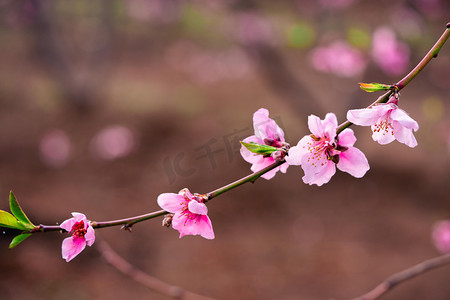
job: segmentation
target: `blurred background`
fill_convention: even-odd
[[[443,32],[450,16],[450,2],[442,0],[367,1],[363,0],[234,1],[230,0],[189,1],[177,0],[88,0],[64,1],[0,0],[0,196],[0,209],[8,210],[8,194],[11,188],[34,224],[55,225],[70,217],[71,212],[83,212],[91,220],[106,221],[159,210],[155,199],[163,192],[176,192],[185,187],[204,194],[250,173],[250,166],[239,155],[239,141],[252,134],[252,114],[263,106],[284,129],[291,146],[307,133],[307,116],[314,113],[322,118],[328,112],[334,112],[342,123],[348,109],[367,107],[378,95],[360,91],[357,82],[395,83],[419,62]],[[397,142],[382,146],[372,141],[369,127],[353,127],[358,139],[356,146],[366,154],[372,169],[360,180],[340,171],[322,188],[302,184],[303,170],[296,166],[268,181],[262,179],[229,192],[211,201],[208,206],[217,239],[211,241],[190,236],[178,240],[178,232],[160,226],[161,218],[134,225],[132,234],[116,227],[97,230],[97,238],[107,241],[121,256],[150,275],[201,294],[222,299],[348,299],[365,293],[387,276],[438,254],[429,236],[435,221],[449,218],[450,138],[450,46],[447,42],[438,56],[401,94],[400,104],[421,126],[415,135],[420,145],[413,149]],[[61,258],[61,242],[66,236],[59,233],[36,234],[11,251],[7,248],[15,232],[4,230],[0,242],[0,299],[168,299],[121,275],[103,260],[94,245],[68,264]],[[395,289],[383,299],[450,299],[450,267],[428,273]]]

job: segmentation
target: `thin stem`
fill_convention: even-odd
[[[351,300],[372,300],[377,299],[392,289],[399,284],[431,270],[450,264],[450,253],[444,255],[433,258],[422,262],[414,266],[402,271],[395,274],[387,278],[373,289],[365,294]]]
[[[444,32],[435,44],[429,51],[425,56],[413,70],[397,83],[393,85],[398,91],[404,88],[408,83],[414,79],[417,75],[432,59],[437,57],[438,54],[442,47],[450,36],[450,23],[448,23]],[[380,97],[373,103],[367,108],[369,108],[374,105],[378,103],[386,103],[390,97],[393,92],[389,91]],[[353,124],[352,122],[346,121],[338,126],[337,130],[337,134],[338,134]]]
[[[412,71],[406,76],[396,84],[399,89],[401,89],[407,85],[410,81],[414,79],[417,74],[429,63],[432,59],[437,57],[439,52],[449,37],[450,35],[450,23],[448,23],[446,29],[442,35],[439,39],[426,55]]]
[[[114,226],[123,225],[125,229],[130,229],[132,225],[144,221],[164,215],[169,212],[162,210],[157,211],[138,216],[127,218],[116,220],[99,222],[93,221],[91,223],[92,228],[102,228]],[[41,224],[35,228],[32,232],[40,232],[59,231],[64,230],[60,226],[50,225],[43,225]]]
[[[264,174],[277,167],[285,163],[284,159],[283,161],[276,162],[263,169],[259,171],[242,178],[225,186],[224,186],[206,194],[207,198],[207,200],[209,200],[220,195],[241,185],[248,182],[252,182],[253,183],[260,177]]]

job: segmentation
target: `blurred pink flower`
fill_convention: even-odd
[[[347,44],[346,42],[338,41],[327,47],[319,47],[314,49],[311,54],[312,62],[314,68],[320,71],[325,72],[333,73],[340,76],[349,77],[359,74],[366,68],[366,62],[361,52]]]
[[[410,54],[409,47],[405,43],[398,41],[393,31],[389,28],[385,27],[381,27],[374,32],[372,42],[373,46],[372,50],[372,54],[375,61],[382,70],[388,74],[393,75],[399,75],[405,72],[409,64]]]
[[[71,145],[70,140],[68,136],[63,130],[56,129],[46,133],[41,139],[39,149],[40,147],[40,155],[43,162],[53,167],[61,167],[65,165],[70,155],[71,149]]]
[[[450,252],[450,221],[446,220],[447,221],[440,221],[436,223],[435,224],[433,228],[432,235],[432,237],[434,244],[438,251],[442,253],[446,253]]]
[[[419,127],[418,123],[413,119],[403,110],[397,107],[398,100],[393,97],[387,102],[389,103],[377,104],[370,108],[350,110],[347,113],[347,119],[354,124],[362,126],[371,126],[373,133],[372,138],[380,144],[388,144],[396,139],[400,142],[405,144],[410,147],[414,147],[417,146],[417,141],[413,134],[413,130],[417,131]]]
[[[315,184],[319,186],[329,181],[336,171],[336,167],[342,171],[346,172],[357,178],[361,178],[369,169],[369,164],[364,154],[358,149],[353,147],[356,139],[352,130],[347,128],[340,133],[339,136],[336,136],[337,124],[336,116],[332,113],[328,113],[323,121],[316,116],[310,115],[308,119],[308,126],[313,135],[305,135],[297,145],[291,148],[285,159],[289,165],[300,165],[304,171],[303,181],[310,185]]]
[[[270,23],[267,19],[260,15],[251,13],[243,13],[238,16],[237,27],[238,25],[237,31],[236,29],[237,37],[241,43],[248,45],[257,44],[270,44],[274,42],[274,37],[272,25]]]
[[[137,144],[135,136],[132,131],[128,128],[124,126],[118,125],[114,125],[105,128],[95,135],[91,142],[91,148],[94,152],[97,155],[101,158],[107,160],[112,160],[129,155],[136,148]]]
[[[95,233],[92,227],[84,214],[74,212],[72,213],[73,217],[63,222],[60,227],[68,232],[72,236],[65,239],[62,244],[62,257],[68,262],[78,255],[79,253],[83,251],[86,245],[91,246],[95,241]]]
[[[280,148],[286,145],[283,130],[278,126],[274,120],[269,118],[269,113],[267,109],[262,108],[254,113],[253,120],[253,124],[255,135],[245,138],[242,142],[249,143],[253,142],[264,145],[267,145]],[[275,159],[271,156],[266,157],[254,153],[250,151],[245,147],[241,145],[241,155],[246,161],[252,164],[251,169],[253,172],[257,172],[274,163],[275,163]],[[285,174],[289,164],[284,164],[278,167],[277,167],[261,176],[263,178],[268,180],[274,177],[278,170]]]
[[[196,194],[195,195],[191,194],[189,190],[186,188],[181,190],[178,194],[172,193],[164,193],[158,196],[157,202],[160,207],[169,212],[174,214],[171,224],[173,228],[180,232],[180,238],[186,235],[200,235],[207,239],[214,239],[214,234],[211,221],[207,214],[208,211],[206,206],[202,197]]]

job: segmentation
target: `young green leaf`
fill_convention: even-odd
[[[16,246],[27,238],[32,234],[30,233],[22,233],[22,234],[15,236],[9,246],[10,249],[14,248]]]
[[[243,142],[241,141],[240,143],[250,151],[254,153],[262,155],[267,156],[278,150],[278,148],[271,146],[258,144],[253,142],[249,143]]]
[[[28,218],[23,211],[16,198],[12,191],[10,191],[10,198],[9,196],[10,207],[12,214],[20,221],[26,224],[29,224],[33,226],[34,228],[34,226]]]
[[[7,212],[2,210],[0,210],[0,226],[14,229],[24,230],[33,228],[34,227],[28,228],[27,229],[27,225],[17,220],[14,216]]]
[[[384,90],[388,90],[392,89],[392,85],[389,85],[377,83],[359,83],[361,89],[362,89],[367,92],[372,92]]]

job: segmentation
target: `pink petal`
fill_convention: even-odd
[[[181,190],[180,190],[178,194],[182,196],[186,199],[192,199],[190,200],[194,199],[194,198],[193,194],[188,190],[190,189],[184,188]]]
[[[68,262],[78,255],[79,253],[83,251],[86,245],[85,239],[83,238],[75,238],[69,237],[65,239],[64,238],[62,245],[62,257]]]
[[[322,121],[324,134],[322,137],[325,137],[329,139],[330,141],[334,140],[334,139],[336,135],[336,129],[338,125],[337,119],[334,113],[327,113],[323,122]]]
[[[68,232],[70,232],[71,231],[73,226],[76,222],[74,218],[71,218],[66,220],[60,224],[60,228],[61,228],[67,231]]]
[[[404,110],[400,109],[396,109],[391,112],[391,118],[402,126],[407,128],[416,131],[420,128],[419,127],[418,123],[407,114]]]
[[[408,128],[403,126],[395,121],[393,122],[394,132],[394,136],[399,142],[403,143],[412,148],[416,147],[418,144],[416,139],[411,129]]]
[[[308,154],[310,153],[308,149],[308,143],[311,143],[316,142],[308,135],[306,136],[305,136],[300,140],[296,146],[290,148],[288,154],[285,158],[286,162],[290,165],[301,165],[303,157]]]
[[[272,157],[268,157],[264,158],[264,157],[260,155],[261,160],[256,161],[252,166],[250,171],[257,172],[267,167],[275,162],[275,161]],[[268,172],[261,176],[263,178],[268,180],[274,177],[279,168],[276,168]]]
[[[81,213],[73,212],[72,213],[73,218],[74,216],[75,222],[85,221],[84,222],[85,224],[87,220],[85,215]]]
[[[323,137],[324,135],[323,126],[321,121],[320,118],[314,115],[310,115],[309,117],[308,115],[308,127],[312,134],[316,136],[317,137]]]
[[[188,208],[190,212],[195,214],[202,215],[207,215],[208,211],[208,210],[205,204],[204,203],[200,203],[195,200],[193,200],[188,203]]]
[[[284,141],[284,133],[282,129],[277,125],[275,121],[269,118],[269,113],[267,109],[262,108],[254,113],[253,120],[253,124],[256,137],[257,137],[263,140],[267,138]]]
[[[194,218],[189,218],[185,215],[181,215],[175,214],[175,215],[172,221],[172,227],[180,232],[180,238],[186,235],[200,235],[205,238],[210,239],[214,239],[214,234],[211,222],[207,215],[198,215]]]
[[[336,170],[335,163],[329,161],[319,168],[317,168],[313,171],[312,172],[310,167],[308,173],[305,169],[303,164],[302,168],[305,172],[305,176],[302,178],[304,182],[310,185],[315,184],[319,186],[329,182],[332,176],[335,174]]]
[[[347,113],[347,119],[351,122],[357,125],[364,126],[369,126],[377,123],[380,118],[384,118],[385,115],[392,109],[391,105],[383,104],[378,104],[380,105],[375,105],[371,108],[360,109],[350,110]]]
[[[338,144],[339,146],[348,147],[352,147],[356,141],[356,138],[352,129],[346,128],[348,129],[345,129],[339,134],[338,139]]]
[[[311,185],[316,184],[320,186],[325,183],[327,183],[336,172],[335,164],[327,159],[324,154],[319,160],[314,160],[310,154],[308,155],[304,155],[303,157],[301,166],[304,171],[305,175],[302,179],[306,183]]]
[[[363,153],[363,152],[356,148],[352,147],[346,151],[342,152],[339,157],[339,161],[336,167],[340,170],[348,173],[355,177],[360,178],[364,176],[366,172],[370,169],[367,159]]]
[[[95,232],[93,228],[89,225],[89,228],[88,226],[87,231],[84,237],[88,246],[92,246],[92,245],[95,241]]]
[[[187,201],[184,197],[178,194],[170,193],[163,193],[158,196],[157,201],[158,205],[163,209],[171,213],[174,213],[181,212],[183,208],[183,206]]]

